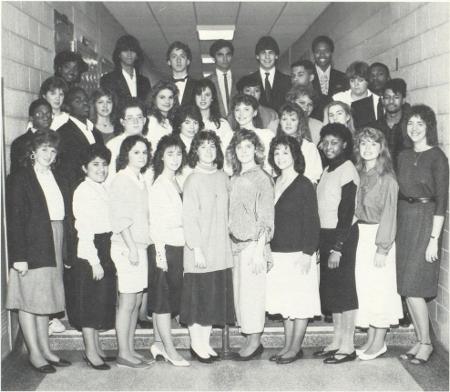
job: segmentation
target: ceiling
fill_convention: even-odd
[[[167,49],[171,42],[178,40],[188,44],[192,51],[193,59],[191,63],[190,72],[194,77],[201,77],[203,72],[209,72],[214,69],[214,65],[201,63],[201,54],[208,54],[212,41],[199,41],[196,29],[197,25],[236,25],[233,43],[235,49],[232,68],[235,74],[241,76],[251,72],[257,67],[254,54],[254,50],[257,40],[264,35],[271,35],[276,39],[280,47],[281,53],[285,52],[308,28],[330,3],[324,2],[127,2],[105,2],[103,3],[128,33],[139,39],[143,49],[157,72],[165,74],[169,72],[165,58]]]

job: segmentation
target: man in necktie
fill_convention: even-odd
[[[208,77],[214,84],[216,88],[218,98],[219,108],[222,116],[225,117],[229,114],[231,101],[232,96],[235,94],[235,85],[231,69],[231,64],[234,51],[234,47],[230,41],[219,39],[212,44],[209,51],[210,56],[214,58],[216,67],[214,72]]]
[[[272,108],[277,111],[285,101],[285,96],[291,85],[290,77],[282,73],[276,69],[276,65],[280,52],[279,46],[273,37],[265,36],[260,38],[255,47],[255,55],[259,65],[259,70],[250,75],[259,78],[264,90],[261,96],[261,104]]]
[[[171,79],[175,84],[179,91],[178,97],[180,105],[190,105],[194,103],[193,91],[195,86],[196,81],[188,76],[188,71],[192,58],[192,54],[189,46],[179,41],[174,41],[169,47],[166,54],[167,63],[172,72]]]

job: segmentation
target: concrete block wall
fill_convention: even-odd
[[[363,60],[369,63],[377,61],[387,64],[393,77],[402,77],[408,83],[408,102],[413,103],[424,103],[433,108],[437,115],[440,146],[449,157],[450,107],[450,3],[407,3],[403,2],[389,3],[333,3],[314,21],[310,27],[280,58],[280,68],[287,73],[290,63],[300,58],[311,58],[310,44],[316,35],[329,35],[335,41],[334,64],[337,69],[344,71],[349,64],[356,60]],[[448,350],[449,345],[448,302],[448,273],[449,247],[448,240],[449,232],[447,215],[443,238],[438,297],[429,304],[434,331],[439,339]]]
[[[2,29],[2,75],[4,83],[4,124],[7,170],[9,170],[9,147],[14,139],[24,132],[28,119],[28,108],[30,103],[37,98],[40,85],[45,79],[53,74],[53,59],[55,54],[54,39],[54,9],[66,15],[74,25],[74,38],[78,39],[83,35],[97,42],[97,52],[101,56],[111,59],[117,38],[126,33],[124,29],[104,6],[101,2],[64,2],[6,1],[1,3]],[[150,60],[146,59],[142,71],[154,83],[161,77],[154,71]]]

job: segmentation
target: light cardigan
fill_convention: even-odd
[[[168,119],[164,119],[162,123],[159,123],[155,116],[148,116],[148,123],[147,128],[148,130],[146,136],[147,140],[151,143],[152,155],[156,151],[157,145],[159,141],[163,136],[168,135],[172,133],[172,127]]]
[[[302,139],[301,151],[304,157],[305,163],[305,167],[304,176],[308,178],[313,184],[317,184],[321,176],[323,169],[321,158],[317,148],[314,144],[306,139]]]

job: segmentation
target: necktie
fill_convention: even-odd
[[[323,73],[321,76],[320,81],[322,94],[324,95],[328,95],[328,86],[329,88],[328,82],[328,78],[327,74]]]
[[[270,72],[266,72],[265,75],[266,75],[265,80],[264,90],[265,90],[266,103],[270,103],[271,101],[271,87],[269,79]]]
[[[183,82],[189,77],[187,76],[183,77],[185,78],[181,78],[177,79],[173,78],[172,79],[174,83],[180,82]]]
[[[228,114],[229,102],[229,90],[228,85],[227,74],[225,73],[223,74],[224,78],[225,90],[226,97],[226,101],[225,110],[226,114]]]

